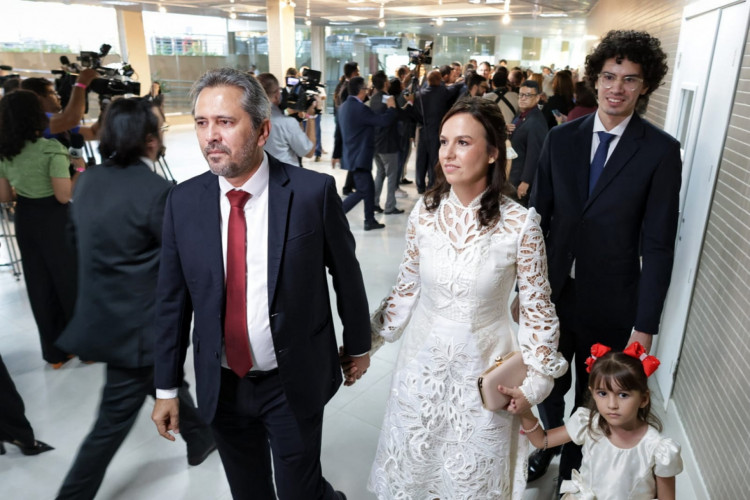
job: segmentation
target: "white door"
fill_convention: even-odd
[[[680,140],[683,148],[683,182],[680,199],[680,217],[672,278],[664,309],[656,353],[662,364],[656,376],[665,404],[669,403],[680,354],[716,179],[718,167],[724,145],[748,28],[749,1],[708,0],[694,3],[685,8],[669,100],[665,130]]]

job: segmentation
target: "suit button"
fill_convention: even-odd
[[[218,359],[220,358],[219,353],[215,351],[214,354],[215,358]]]

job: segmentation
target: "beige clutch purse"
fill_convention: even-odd
[[[516,387],[522,384],[526,376],[527,368],[519,351],[513,351],[502,358],[498,358],[491,367],[481,374],[478,379],[478,387],[483,407],[488,410],[495,411],[504,408],[511,399],[497,390],[497,385],[502,385],[506,387]]]

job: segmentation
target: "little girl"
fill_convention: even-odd
[[[650,395],[646,379],[658,366],[659,362],[655,357],[646,355],[644,348],[636,341],[622,352],[611,352],[610,348],[597,343],[591,348],[592,355],[586,362],[590,373],[588,406],[577,409],[565,426],[546,431],[540,427],[539,422],[529,409],[521,415],[522,431],[537,449],[558,446],[570,441],[582,446],[583,457],[580,471],[573,470],[571,479],[563,482],[561,488],[563,499],[610,500],[662,500],[675,498],[675,475],[683,471],[679,444],[660,435],[661,425],[657,417],[650,413]]]

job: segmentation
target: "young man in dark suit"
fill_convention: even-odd
[[[670,281],[677,225],[681,174],[680,146],[678,141],[646,121],[638,114],[645,109],[649,95],[658,88],[667,72],[666,57],[658,40],[644,32],[610,31],[586,59],[586,79],[598,94],[598,112],[554,128],[549,133],[540,156],[538,171],[530,202],[542,217],[541,226],[546,238],[552,295],[560,320],[561,332],[559,349],[569,361],[575,356],[576,384],[575,406],[581,406],[588,379],[585,363],[593,343],[601,342],[619,351],[636,340],[650,350],[653,335],[657,334],[663,305]],[[563,425],[564,396],[572,382],[569,374],[557,380],[552,393],[540,407],[541,418],[547,428]],[[531,481],[544,474],[554,451],[547,450],[532,455],[529,464]],[[561,460],[561,477],[568,478],[571,469],[580,466],[580,448],[566,445]]]
[[[154,395],[154,325],[162,223],[165,201],[172,184],[153,172],[153,163],[161,153],[163,116],[153,102],[142,99],[120,99],[110,104],[100,136],[100,151],[105,161],[83,173],[76,183],[70,214],[78,254],[78,289],[74,315],[57,342],[67,352],[76,352],[82,359],[106,362],[106,379],[96,422],[81,446],[58,494],[59,499],[94,499],[111,460],[133,425],[146,397]],[[178,395],[183,418],[183,437],[188,444],[188,464],[199,465],[216,448],[210,429],[201,421],[187,388],[182,387]]]
[[[282,163],[262,151],[270,130],[270,102],[260,83],[246,73],[225,67],[205,73],[193,86],[193,110],[198,141],[211,170],[173,188],[166,203],[157,306],[156,374],[157,400],[152,416],[160,434],[171,441],[180,428],[178,404],[174,398],[181,381],[187,345],[184,323],[194,313],[193,346],[199,412],[212,428],[234,499],[345,499],[322,477],[320,456],[323,410],[342,382],[341,365],[345,366],[348,384],[354,383],[369,367],[370,333],[368,305],[354,244],[332,177]],[[339,358],[329,297],[327,274],[331,275],[343,329],[343,355]]]

